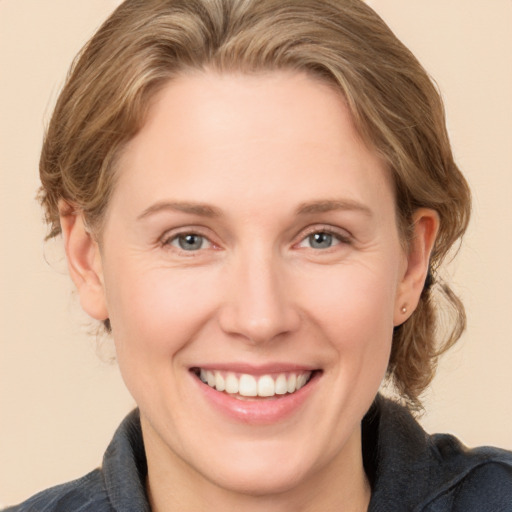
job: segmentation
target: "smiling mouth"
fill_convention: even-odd
[[[254,375],[245,373],[239,373],[205,369],[196,367],[191,370],[202,382],[215,390],[241,399],[276,398],[293,394],[308,384],[316,374],[320,372],[319,370],[309,371],[299,371],[283,372],[275,374]]]

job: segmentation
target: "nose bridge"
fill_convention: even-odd
[[[231,265],[229,293],[220,316],[222,329],[226,332],[239,335],[253,343],[265,343],[280,335],[294,331],[298,326],[299,314],[294,305],[292,299],[281,259],[278,254],[270,248],[252,246],[249,250],[241,251]]]

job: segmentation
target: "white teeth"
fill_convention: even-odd
[[[297,373],[291,372],[287,374],[282,373],[274,377],[268,374],[260,376],[259,378],[249,374],[240,374],[238,378],[235,373],[231,372],[224,374],[220,371],[213,371],[200,369],[199,376],[202,381],[218,391],[224,391],[230,394],[239,394],[246,397],[271,397],[277,395],[283,395],[287,393],[293,393],[305,386],[311,376],[311,372],[303,372]]]
[[[296,389],[296,384],[297,378],[295,374],[291,374],[288,378],[287,383],[287,389],[288,393],[293,393]]]
[[[306,384],[307,380],[307,376],[303,374],[299,376],[298,375],[296,386],[297,391],[299,389],[300,389]]]
[[[219,391],[224,391],[226,387],[225,380],[221,373],[219,372],[215,372],[215,388]]]
[[[280,374],[276,380],[275,383],[275,393],[279,395],[287,394],[288,390],[288,382],[285,374]]]
[[[271,376],[267,375],[263,375],[258,381],[258,396],[265,397],[275,396],[275,385],[274,381]]]
[[[239,394],[243,396],[253,397],[258,395],[258,387],[256,379],[252,375],[242,374],[239,380]]]
[[[232,373],[228,373],[228,374],[225,381],[225,390],[227,393],[234,394],[238,393],[239,389],[239,382],[236,376]]]

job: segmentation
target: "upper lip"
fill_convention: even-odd
[[[213,371],[215,370],[235,373],[257,375],[262,375],[274,373],[280,373],[301,372],[319,370],[319,368],[314,366],[301,364],[289,363],[280,363],[280,362],[255,365],[254,364],[238,362],[231,363],[211,363],[199,364],[191,367],[191,370],[198,368]]]

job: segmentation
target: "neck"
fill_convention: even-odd
[[[151,427],[147,425],[143,428],[148,465],[147,490],[152,512],[190,512],[205,511],[213,509],[231,512],[242,510],[246,512],[311,512],[321,510],[325,512],[365,512],[368,507],[371,491],[369,483],[363,468],[360,432],[359,428],[349,440],[344,451],[323,467],[304,477],[298,484],[276,492],[249,493],[221,486],[202,475],[171,451],[160,439],[146,434]]]

